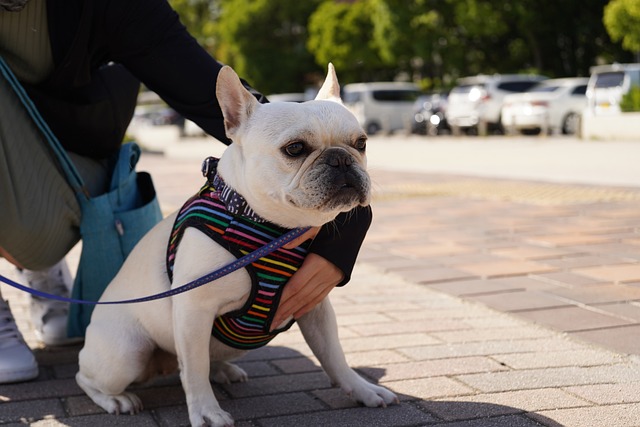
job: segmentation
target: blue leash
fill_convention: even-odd
[[[98,305],[108,305],[138,303],[151,301],[177,295],[202,286],[250,264],[282,247],[287,243],[304,234],[310,228],[298,228],[290,231],[278,238],[268,243],[252,252],[221,268],[186,284],[174,289],[157,294],[139,298],[117,301],[89,301],[64,297],[39,291],[20,284],[0,275],[0,281],[13,287],[36,296],[75,304]]]

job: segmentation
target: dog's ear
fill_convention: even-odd
[[[230,66],[224,66],[219,72],[216,85],[216,95],[223,114],[226,133],[229,138],[233,141],[239,127],[248,120],[259,103],[255,97],[244,87],[235,71]]]
[[[340,88],[335,70],[335,69],[332,63],[328,63],[328,72],[324,82],[315,99],[318,100],[328,100],[337,102],[342,103],[340,96]]]

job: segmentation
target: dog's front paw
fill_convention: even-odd
[[[218,427],[233,427],[234,423],[233,419],[230,414],[229,414],[218,407],[218,408],[211,410],[206,410],[208,409],[190,411],[190,421],[192,426],[197,427],[205,426]]]
[[[363,380],[351,389],[345,388],[343,387],[345,390],[352,398],[368,407],[385,407],[390,404],[399,403],[399,399],[394,393],[383,387],[372,384],[364,380]]]
[[[216,383],[223,384],[229,384],[233,382],[246,382],[248,379],[248,374],[241,368],[234,364],[226,362],[219,362],[212,365],[213,379]]]
[[[98,396],[92,396],[94,402],[103,408],[109,413],[118,415],[127,413],[133,415],[139,413],[143,408],[142,402],[138,396],[132,393],[124,392],[122,394],[116,395],[107,395],[103,394]]]

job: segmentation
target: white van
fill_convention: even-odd
[[[595,66],[590,69],[591,74],[587,88],[588,114],[595,115],[607,115],[620,113],[620,102],[623,96],[629,91],[632,86],[640,86],[640,63],[632,64],[614,64]]]
[[[413,103],[421,93],[417,85],[411,83],[391,82],[373,82],[371,83],[356,83],[344,85],[342,97],[344,105],[349,108],[369,135],[382,131],[388,133],[404,129],[410,131],[413,114]]]

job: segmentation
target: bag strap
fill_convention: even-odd
[[[70,185],[78,196],[81,195],[88,198],[88,194],[83,181],[75,166],[60,143],[27,94],[1,55],[0,56],[0,71],[3,77],[7,80],[33,120],[57,157]]]

